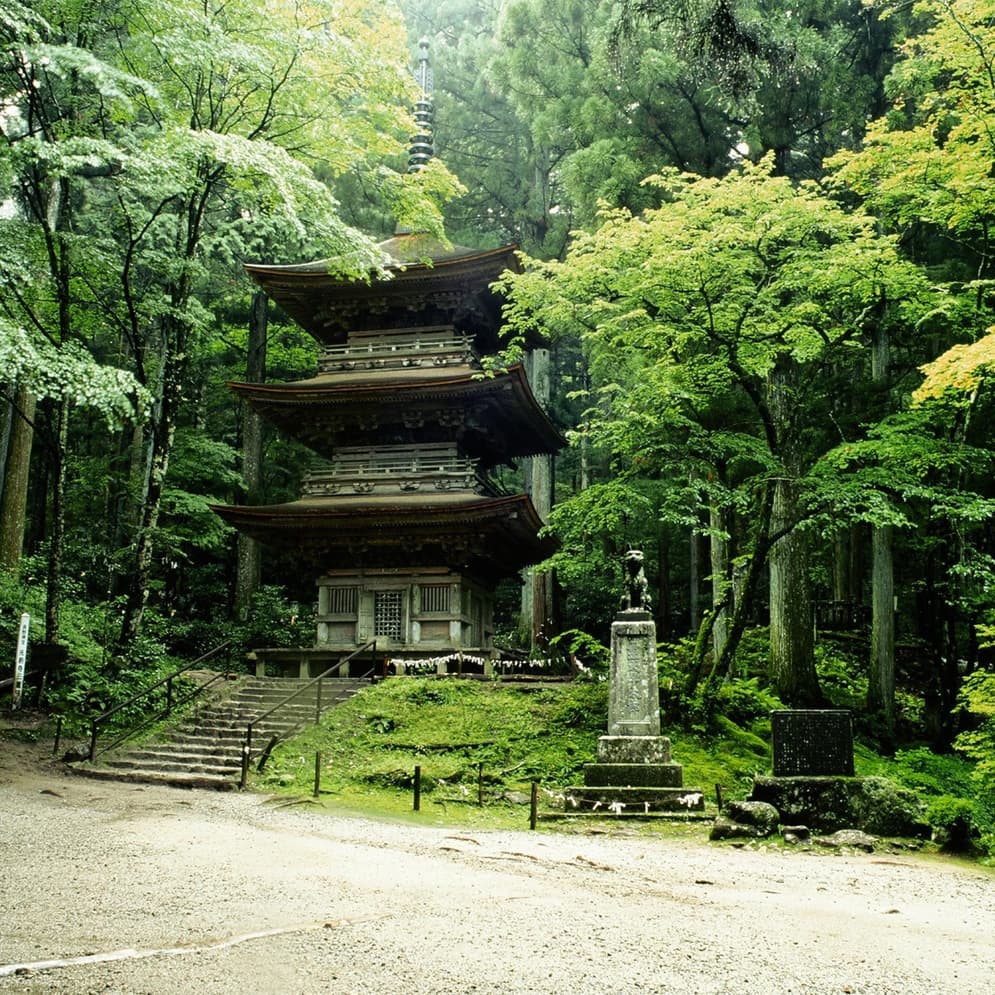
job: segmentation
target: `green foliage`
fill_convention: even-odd
[[[667,170],[647,181],[662,194],[662,206],[637,214],[607,210],[596,233],[577,236],[564,262],[529,262],[524,273],[506,277],[506,317],[521,336],[538,329],[553,337],[579,335],[589,358],[591,385],[586,434],[594,449],[614,468],[619,482],[603,486],[619,491],[640,476],[659,481],[654,503],[659,519],[703,533],[707,519],[718,536],[733,518],[751,523],[735,536],[740,562],[746,566],[742,604],[758,592],[764,562],[774,562],[796,587],[784,600],[798,602],[807,564],[794,569],[770,555],[788,546],[798,560],[805,548],[800,543],[821,509],[831,509],[838,528],[842,501],[824,491],[809,470],[836,444],[826,378],[838,377],[841,391],[858,373],[867,336],[881,328],[906,329],[928,305],[931,288],[921,272],[901,258],[896,241],[880,234],[872,217],[843,209],[812,184],[795,184],[775,174],[771,160],[717,180]],[[771,645],[791,650],[786,659],[771,654],[771,669],[784,696],[814,681],[809,650],[798,645],[797,630]],[[564,511],[565,560],[582,542],[601,512],[603,535],[616,525],[607,514],[632,502],[600,498],[582,504],[579,515]]]
[[[745,728],[753,728],[758,722],[768,726],[770,712],[784,707],[780,699],[767,688],[760,685],[759,679],[755,677],[744,679],[734,679],[723,683],[719,689],[717,697],[717,706],[722,715],[734,723]]]
[[[67,583],[67,600],[60,634],[69,654],[65,664],[47,677],[43,706],[66,717],[66,735],[83,735],[87,732],[89,719],[118,705],[178,667],[176,659],[167,655],[162,644],[149,632],[134,643],[126,657],[114,657],[107,641],[117,613],[113,605],[88,603],[81,597],[83,582],[72,578]],[[44,637],[45,586],[34,568],[39,567],[44,576],[44,559],[39,557],[24,560],[20,582],[8,573],[0,573],[0,616],[13,621],[0,629],[0,651],[5,659],[13,659],[17,632],[16,620],[26,611],[31,615],[31,644],[40,644]],[[163,688],[149,700],[122,710],[115,718],[111,728],[126,728],[165,704],[166,692]],[[33,665],[29,649],[28,670]]]
[[[610,650],[595,638],[582,630],[570,629],[559,633],[550,640],[550,649],[555,652],[565,653],[570,657],[572,667],[575,662],[582,676],[601,679],[606,675],[610,661]]]
[[[68,399],[76,406],[93,408],[103,416],[109,428],[147,415],[151,402],[151,395],[130,372],[100,364],[85,348],[76,343],[66,343],[62,349],[55,347],[47,340],[30,336],[25,329],[14,324],[0,315],[0,382],[28,388],[37,398]],[[5,278],[0,263],[0,287]]]
[[[864,659],[835,643],[824,640],[815,645],[816,664],[821,687],[834,706],[859,710],[866,699],[868,679]]]
[[[744,640],[740,661],[740,671],[744,676],[722,680],[712,677],[703,681],[689,693],[687,689],[687,675],[692,665],[693,645],[691,639],[658,647],[661,710],[665,722],[674,724],[705,738],[718,735],[724,722],[727,735],[734,728],[747,737],[770,736],[769,712],[785,706],[769,686],[766,678],[768,642],[765,630],[751,630]]]
[[[976,671],[965,679],[960,691],[960,703],[967,711],[974,726],[961,733],[955,741],[956,749],[975,762],[974,779],[980,796],[989,799],[989,820],[988,832],[995,833],[995,673],[988,671]]]
[[[314,639],[314,606],[310,604],[304,607],[289,597],[283,588],[275,585],[262,585],[254,592],[250,609],[245,620],[234,620],[227,610],[217,612],[218,591],[224,587],[224,579],[217,568],[202,566],[191,574],[198,584],[181,596],[165,616],[153,611],[148,620],[149,629],[168,646],[170,652],[189,659],[200,655],[228,641],[232,644],[227,656],[238,668],[248,651],[264,647],[291,647],[305,645]]]
[[[933,830],[933,837],[944,850],[961,853],[967,853],[975,849],[981,836],[979,809],[976,803],[964,798],[943,795],[935,798],[929,804],[926,817]]]
[[[543,565],[543,569],[556,569],[558,582],[565,592],[569,616],[578,627],[598,631],[617,609],[621,582],[621,564],[624,551],[633,548],[641,548],[659,528],[660,487],[651,481],[629,481],[621,477],[611,481],[595,484],[557,503],[549,514],[547,530],[559,540],[559,550]],[[656,565],[652,556],[646,566],[648,576],[654,576]]]

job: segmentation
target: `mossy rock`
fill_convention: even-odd
[[[758,777],[754,779],[753,789],[749,800],[769,803],[778,810],[782,824],[801,825],[827,832],[853,827],[850,799],[850,790],[848,782],[855,779],[839,777]]]
[[[846,777],[755,777],[750,800],[768,802],[776,807],[784,824],[801,825],[824,832],[834,832],[841,829],[858,829],[881,836],[929,838],[930,829],[924,818],[924,806],[914,793],[883,777],[850,778]]]
[[[873,835],[906,837],[929,838],[931,830],[925,818],[925,807],[915,793],[884,777],[871,776],[855,779],[860,788],[854,792],[851,805],[855,820],[853,825]]]

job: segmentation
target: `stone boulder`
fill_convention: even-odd
[[[830,836],[824,837],[817,837],[813,840],[818,845],[829,848],[848,849],[855,849],[867,853],[874,852],[877,838],[859,830],[839,830]]]
[[[880,777],[755,777],[750,800],[766,802],[778,810],[782,824],[801,824],[824,833],[831,833],[841,829],[858,829],[881,836],[896,836],[928,838],[930,829],[924,818],[924,807],[914,793]]]
[[[750,801],[735,801],[727,804],[714,822],[709,839],[716,840],[739,838],[767,838],[776,833],[780,822],[777,808],[764,802]]]

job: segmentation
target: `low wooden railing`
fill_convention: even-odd
[[[223,643],[139,692],[124,702],[117,705],[91,720],[91,727],[88,759],[92,762],[97,754],[97,744],[100,728],[111,718],[123,710],[135,704],[165,686],[166,690],[166,704],[164,709],[156,714],[144,717],[139,723],[120,734],[110,743],[103,746],[100,752],[106,752],[169,715],[174,708],[187,703],[200,695],[217,682],[227,677],[227,673],[222,671],[181,698],[174,700],[173,685],[174,681],[183,674],[200,667],[226,650],[231,650],[232,640]]]
[[[315,725],[320,721],[322,700],[322,681],[341,671],[341,668],[362,654],[369,652],[374,658],[370,668],[357,679],[374,679],[376,670],[376,640],[374,639],[355,650],[328,668],[322,673],[297,689],[265,712],[248,723],[242,749],[240,788],[246,788],[254,728],[312,688],[316,688],[315,699]]]

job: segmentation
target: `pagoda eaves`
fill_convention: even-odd
[[[500,325],[500,300],[489,287],[506,271],[519,269],[516,245],[481,252],[457,247],[446,249],[436,240],[408,234],[382,243],[381,248],[396,261],[386,267],[387,279],[376,279],[371,283],[337,277],[329,260],[292,265],[246,264],[247,274],[291,317],[322,344],[344,343],[350,332],[362,327],[382,327],[393,322],[402,327],[416,313],[432,323],[450,324],[459,329],[494,330]],[[496,336],[477,343],[486,352],[498,347]]]
[[[402,373],[375,370],[358,374],[347,381],[328,375],[282,384],[230,383],[231,389],[246,400],[258,413],[284,431],[295,436],[320,455],[330,457],[336,447],[367,441],[429,443],[457,439],[463,452],[490,467],[515,458],[558,450],[566,442],[534,398],[522,365],[516,364],[503,373],[484,377],[477,371],[407,370]]]

